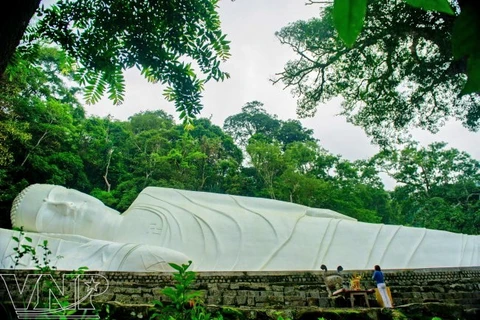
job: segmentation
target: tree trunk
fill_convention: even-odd
[[[109,149],[108,154],[107,164],[106,166],[105,173],[103,177],[107,187],[107,192],[110,193],[111,189],[111,185],[108,180],[109,167],[110,165],[113,152],[114,151],[113,148],[111,149]]]
[[[40,4],[41,0],[19,0],[17,1],[8,1],[9,10],[6,3],[3,4],[3,8],[0,12],[0,77],[3,75],[8,64],[17,47],[20,43],[22,36],[23,36],[30,21]]]

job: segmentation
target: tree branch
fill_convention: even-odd
[[[306,5],[310,5],[317,4],[328,5],[333,3],[333,1],[330,1],[326,0],[322,1],[308,0],[309,1],[304,4]]]

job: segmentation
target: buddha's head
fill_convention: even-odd
[[[57,186],[46,184],[33,184],[21,191],[14,200],[11,209],[11,222],[13,227],[21,227],[28,231],[36,231],[36,219],[41,207],[51,191],[51,190]]]
[[[118,212],[105,206],[101,201],[91,196],[73,189],[68,189],[61,186],[46,184],[33,184],[23,190],[15,199],[12,205],[11,214],[12,227],[23,227],[24,231],[75,234],[81,234],[80,229],[88,233],[88,229],[91,228],[93,223],[113,214],[118,216]]]

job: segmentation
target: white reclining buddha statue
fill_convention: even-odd
[[[126,211],[122,214],[106,206],[99,200],[78,191],[60,186],[44,184],[36,184],[28,187],[16,197],[11,212],[13,227],[23,227],[26,236],[34,239],[34,243],[47,239],[54,256],[59,255],[64,257],[57,262],[57,269],[74,269],[85,265],[91,270],[157,271],[169,270],[168,262],[179,264],[192,260],[192,271],[242,271],[319,270],[321,265],[333,266],[342,265],[344,269],[369,269],[377,263],[386,269],[475,266],[480,266],[480,236],[468,235],[430,229],[358,222],[354,219],[331,210],[311,208],[296,204],[275,200],[155,187],[146,187]],[[16,231],[0,229],[0,249],[3,253],[0,268],[11,268],[14,262],[14,248],[18,245],[12,238]],[[32,268],[32,262],[24,261],[17,268]]]

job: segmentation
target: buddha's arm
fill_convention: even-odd
[[[0,269],[16,268],[21,269],[35,269],[37,264],[43,264],[41,257],[39,262],[35,262],[29,254],[21,257],[13,250],[19,245],[25,245],[37,248],[37,259],[45,254],[42,248],[37,247],[45,241],[48,241],[47,247],[51,252],[47,257],[52,258],[51,266],[55,266],[58,270],[74,270],[84,266],[90,270],[111,271],[173,271],[168,263],[185,264],[190,259],[182,253],[170,249],[146,245],[128,244],[86,238],[77,235],[55,234],[42,234],[25,232],[21,237],[17,231],[0,229]],[[14,236],[18,238],[20,242],[12,241]],[[31,240],[26,242],[27,236]]]

